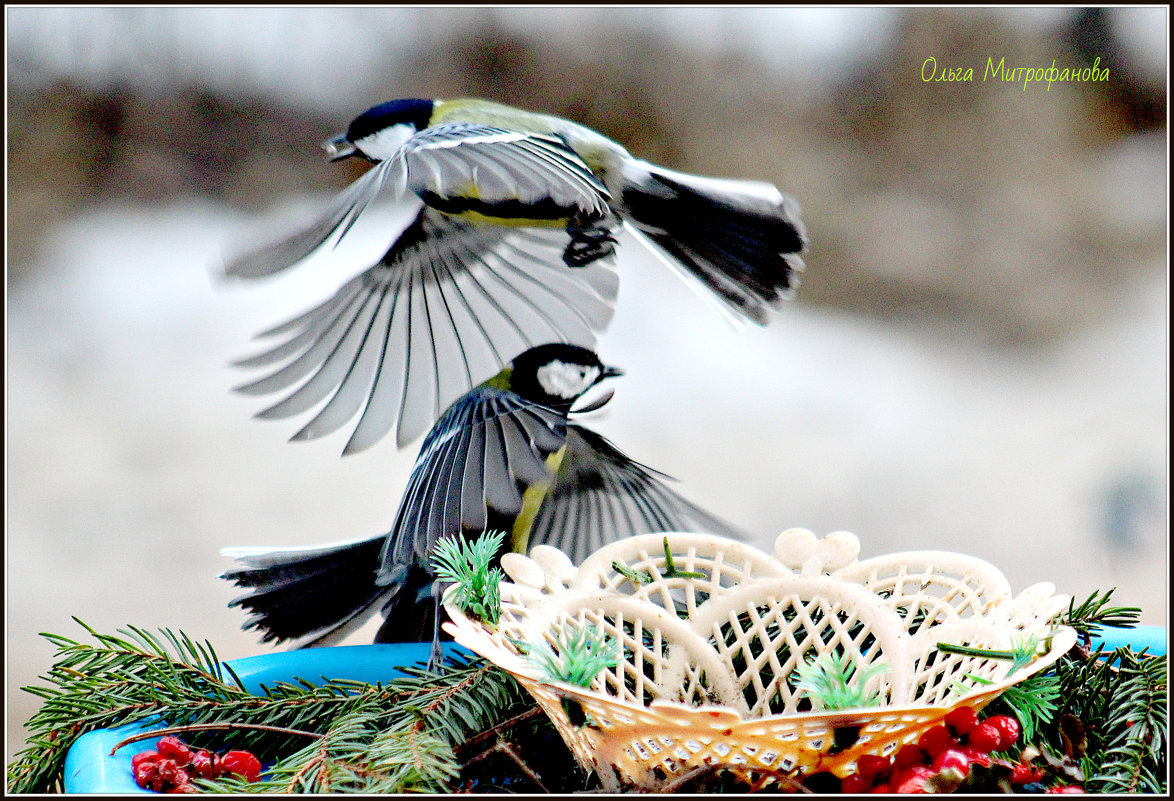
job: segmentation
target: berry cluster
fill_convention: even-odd
[[[890,758],[868,755],[861,756],[856,763],[857,772],[841,779],[840,790],[844,793],[927,793],[929,779],[947,771],[954,771],[963,779],[969,774],[973,765],[989,766],[999,764],[1011,768],[1011,783],[1027,792],[1083,792],[1082,788],[1067,786],[1046,790],[1040,782],[1044,777],[1044,769],[1032,766],[1029,759],[1015,763],[992,757],[992,752],[1006,751],[1019,740],[1020,728],[1017,719],[1006,715],[994,715],[981,722],[974,710],[968,707],[960,707],[947,714],[942,724],[926,730],[916,743],[903,746]]]
[[[240,750],[230,751],[220,756],[205,750],[193,750],[175,736],[164,736],[157,742],[156,751],[148,751],[135,755],[132,759],[132,769],[135,780],[139,787],[157,792],[180,793],[195,792],[191,779],[198,778],[210,779],[231,774],[238,774],[251,783],[260,777],[261,763],[251,752]]]

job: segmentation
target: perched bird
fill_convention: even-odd
[[[664,483],[665,476],[628,458],[601,436],[567,420],[572,406],[589,388],[620,371],[603,365],[592,351],[573,345],[547,344],[521,353],[507,368],[451,405],[424,439],[391,531],[368,539],[300,549],[235,548],[222,551],[244,565],[221,576],[251,591],[230,603],[253,613],[244,628],[264,631],[263,641],[300,640],[299,647],[335,644],[381,610],[385,619],[375,642],[431,640],[437,647],[440,590],[431,566],[431,551],[439,538],[454,535],[473,537],[487,530],[506,531],[505,551],[527,553],[532,545],[547,544],[560,548],[576,563],[608,542],[637,534],[683,530],[738,536],[738,531],[682,498]]]
[[[761,324],[796,285],[806,238],[797,203],[766,182],[702,178],[674,172],[635,158],[620,145],[574,122],[485,101],[404,99],[377,105],[354,118],[346,132],[324,144],[331,160],[359,157],[375,165],[333,200],[323,214],[295,234],[228,258],[225,274],[242,277],[268,276],[298,263],[332,239],[340,240],[373,201],[408,201],[416,215],[377,263],[358,274],[322,305],[259,336],[282,336],[275,346],[237,365],[268,368],[274,372],[236,389],[253,395],[289,391],[285,399],[257,414],[264,418],[281,418],[322,408],[292,439],[310,439],[333,432],[361,413],[343,453],[363,451],[394,428],[401,447],[425,432],[448,404],[501,369],[511,355],[546,341],[590,346],[612,318],[618,285],[613,258],[617,234],[622,227],[745,318]]]

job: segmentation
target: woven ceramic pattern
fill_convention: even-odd
[[[539,545],[529,556],[507,555],[502,566],[513,581],[502,583],[502,615],[497,627],[485,627],[446,603],[452,622],[444,625],[457,641],[513,674],[542,706],[582,765],[598,774],[605,790],[636,787],[655,790],[695,767],[722,765],[736,771],[849,772],[862,754],[886,755],[936,724],[955,706],[983,707],[1010,686],[1049,665],[1075,642],[1075,632],[1051,624],[1069,602],[1048,584],[1035,585],[1014,598],[1004,575],[983,560],[945,552],[910,552],[859,561],[857,538],[841,531],[820,539],[804,529],[791,529],[778,536],[773,555],[721,537],[680,533],[639,536],[605,546],[576,568],[559,550]],[[524,655],[517,644],[545,642],[557,651],[564,631],[584,625],[621,644],[623,658],[585,688],[548,680]],[[796,668],[829,651],[852,663],[860,676],[872,665],[883,665],[864,685],[879,698],[879,706],[825,712],[796,685]],[[1049,650],[1009,677],[1009,662],[942,652],[938,642],[988,649],[1009,649],[1027,635],[1051,642]]]

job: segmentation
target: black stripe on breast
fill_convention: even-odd
[[[505,219],[543,220],[556,221],[566,219],[580,212],[576,206],[564,206],[549,198],[544,198],[536,202],[523,202],[515,199],[492,201],[460,196],[445,197],[430,191],[424,190],[416,192],[422,201],[432,208],[445,213],[456,215],[474,212],[490,217]]]

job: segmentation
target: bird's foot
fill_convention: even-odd
[[[426,669],[430,672],[439,672],[444,660],[444,655],[442,647],[439,641],[433,641]]]
[[[600,220],[594,220],[575,217],[568,223],[567,230],[570,240],[563,254],[563,262],[571,267],[581,267],[613,254],[615,250],[616,241],[611,229],[602,224]]]

